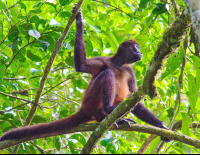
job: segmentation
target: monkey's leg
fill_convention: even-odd
[[[140,102],[134,107],[134,108],[131,112],[137,117],[143,121],[154,126],[161,128],[168,129],[169,131],[169,128],[160,120],[154,115]],[[162,140],[166,142],[169,142],[170,140],[164,137],[161,137]]]

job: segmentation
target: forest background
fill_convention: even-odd
[[[164,58],[160,63],[163,64],[161,69],[154,75],[150,74],[157,79],[153,83],[156,87],[156,91],[153,95],[146,93],[147,95],[142,94],[144,104],[148,108],[171,129],[177,133],[175,136],[172,132],[168,133],[173,140],[169,143],[160,142],[160,135],[167,133],[158,129],[148,126],[143,122],[135,117],[137,124],[129,128],[125,125],[118,128],[122,131],[116,131],[116,127],[109,130],[100,128],[104,134],[95,140],[95,147],[87,148],[89,143],[88,139],[98,124],[83,125],[65,134],[53,137],[48,137],[30,141],[26,140],[14,142],[0,142],[0,153],[56,153],[80,153],[83,147],[87,152],[98,153],[184,153],[200,153],[198,149],[200,146],[200,132],[199,128],[200,112],[200,52],[197,27],[190,21],[190,17],[195,17],[189,9],[187,0],[110,0],[87,0],[83,1],[79,0],[78,4],[83,3],[82,8],[84,23],[84,37],[86,48],[87,58],[98,56],[109,56],[115,53],[120,43],[131,37],[136,39],[140,46],[141,51],[143,55],[142,61],[136,63],[131,67],[134,69],[138,86],[147,86],[147,81],[145,84],[146,75],[149,75],[149,65],[154,64],[154,58],[155,54],[164,51],[165,46],[160,46],[169,40],[174,44],[167,44],[170,49]],[[90,75],[82,73],[75,72],[74,65],[74,47],[76,27],[74,20],[75,16],[71,12],[72,8],[78,1],[74,0],[7,0],[0,0],[0,135],[9,130],[15,128],[30,124],[35,124],[49,122],[66,117],[76,112],[80,107],[84,92],[88,85]],[[196,3],[193,7],[193,12],[200,9]],[[173,24],[177,21],[186,21],[179,25]],[[132,118],[133,114],[128,114],[126,118]],[[181,36],[176,39],[177,33]],[[64,35],[63,41],[61,40]]]

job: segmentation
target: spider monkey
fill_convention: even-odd
[[[0,141],[11,139],[20,139],[24,137],[31,137],[31,139],[35,139],[40,137],[42,135],[44,136],[49,133],[59,134],[61,132],[72,128],[80,124],[88,122],[95,120],[98,122],[100,122],[109,114],[126,98],[137,89],[136,78],[133,69],[127,65],[141,60],[142,56],[139,46],[135,40],[133,39],[121,43],[115,55],[111,57],[97,57],[86,59],[86,54],[84,41],[83,36],[84,26],[83,21],[83,17],[80,9],[76,17],[76,25],[77,29],[76,34],[74,50],[74,56],[75,68],[77,72],[83,72],[87,73],[92,74],[91,82],[90,82],[83,99],[81,109],[76,113],[66,118],[55,121],[48,123],[43,123],[14,129],[5,133],[1,138],[0,136]],[[142,102],[139,102],[133,109],[131,112],[136,116],[143,121],[160,128],[168,129],[165,124],[153,115],[148,109],[143,106]],[[116,126],[120,124],[125,123],[129,125],[129,121],[136,123],[134,120],[121,118],[115,124]],[[160,137],[164,141],[169,142],[170,140],[164,137]],[[75,10],[76,6],[74,6],[72,12],[76,11]]]

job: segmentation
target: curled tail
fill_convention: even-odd
[[[5,133],[4,134],[1,138],[0,136],[0,141],[16,139],[27,138],[36,139],[42,137],[51,136],[61,134],[65,131],[71,129],[76,126],[80,124],[85,123],[91,120],[91,118],[85,114],[83,110],[81,108],[78,112],[66,118],[65,118],[55,121],[48,123],[44,123],[28,126],[23,127],[11,130]]]

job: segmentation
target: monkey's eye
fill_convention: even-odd
[[[140,51],[139,45],[137,44],[133,44],[134,49],[138,52]]]

